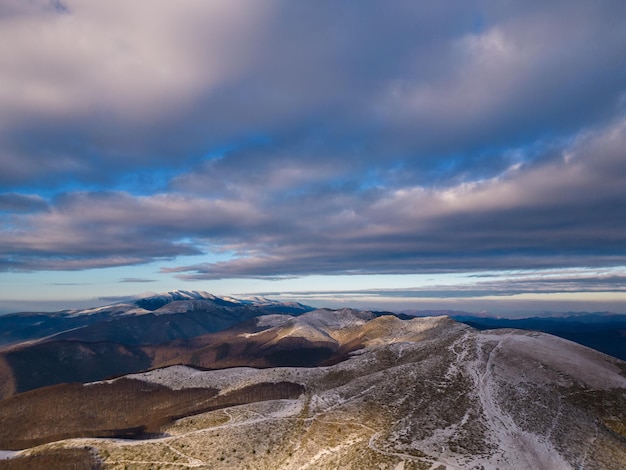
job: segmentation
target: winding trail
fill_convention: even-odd
[[[586,468],[586,463],[589,452],[591,449],[598,436],[598,426],[596,422],[595,424],[595,432],[594,436],[589,442],[585,448],[585,451],[581,460],[580,469],[583,470]]]
[[[186,454],[185,454],[171,445],[168,441],[164,441],[163,443],[173,452],[178,455],[188,460],[190,466],[195,467],[206,465],[206,462],[203,461],[195,458]]]

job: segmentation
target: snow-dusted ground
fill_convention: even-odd
[[[20,453],[16,451],[10,451],[0,450],[0,460],[4,460],[12,458],[18,455]]]
[[[505,348],[510,355],[524,357],[528,363],[535,362],[540,363],[545,367],[553,370],[557,370],[566,375],[579,381],[588,387],[601,389],[606,388],[626,388],[626,377],[622,376],[618,367],[612,362],[607,361],[605,355],[565,339],[537,332],[508,334],[502,333],[503,329],[490,332],[483,332],[479,337],[482,342],[498,341],[500,348]]]
[[[234,384],[247,383],[255,376],[259,374],[259,369],[243,367],[212,371],[203,371],[185,366],[177,365],[142,373],[127,375],[128,378],[140,380],[166,386],[172,389],[177,390],[188,388],[214,388],[221,389],[226,388]]]
[[[526,366],[539,367],[534,376],[540,387],[555,381],[554,370],[560,371],[560,384],[580,383],[593,388],[626,388],[626,380],[612,362],[602,355],[570,342],[544,334],[516,332],[479,332],[467,330],[448,346],[450,356],[447,370],[440,380],[440,386],[445,387],[448,380],[451,384],[460,373],[466,375],[473,385],[470,390],[463,392],[471,395],[481,415],[476,417],[469,408],[459,421],[435,430],[426,438],[412,444],[405,452],[387,450],[400,444],[385,440],[382,431],[363,422],[359,423],[363,430],[370,430],[368,447],[382,455],[416,461],[421,459],[407,453],[413,448],[427,455],[420,461],[432,463],[432,468],[442,465],[449,469],[476,468],[502,468],[526,470],[574,468],[555,447],[549,437],[521,428],[516,419],[503,408],[504,397],[497,381],[507,380],[520,374],[520,366],[514,358],[522,358]],[[350,360],[332,367],[312,369],[300,368],[281,368],[269,369],[237,368],[221,371],[200,371],[180,366],[135,375],[131,377],[159,383],[174,388],[208,386],[230,390],[254,383],[288,380],[302,383],[308,386],[324,380],[324,375],[334,370],[345,375],[371,368],[373,352],[380,349],[371,347],[362,350]],[[355,404],[380,390],[375,381],[366,388],[367,379],[363,378],[362,390],[349,393],[345,390],[333,388],[318,391],[310,394],[308,406],[312,421],[347,408],[351,403]],[[414,323],[405,322],[386,339],[387,349],[394,352],[398,358],[409,357],[421,348],[418,342],[398,341],[411,335],[425,332],[441,324],[442,318]],[[485,445],[492,450],[485,455],[470,455],[451,450],[446,443],[458,438],[469,421],[480,419],[486,428]],[[300,411],[302,404],[292,400],[290,407],[271,414],[271,419],[293,419]],[[320,450],[312,458],[316,463],[331,451],[336,453],[355,444],[351,441]],[[556,422],[546,422],[546,430],[556,426]],[[350,326],[360,323],[360,319],[351,319]],[[357,390],[359,386],[352,382],[351,388]],[[322,319],[317,325],[326,325]]]
[[[284,324],[294,317],[290,315],[271,314],[257,317],[256,322],[257,320],[257,326],[263,328],[268,328],[280,326]]]
[[[146,441],[100,440],[75,441],[106,449],[108,462],[116,469],[128,465],[169,465],[175,460],[181,468],[247,468],[270,469],[313,468],[414,468],[543,470],[615,468],[611,462],[626,461],[626,444],[606,431],[600,443],[597,422],[604,417],[592,414],[595,408],[579,409],[579,402],[568,401],[570,395],[599,393],[619,389],[625,406],[626,380],[617,366],[618,361],[568,341],[544,334],[507,330],[480,332],[442,317],[403,321],[382,317],[369,322],[349,312],[337,319],[325,312],[286,319],[271,315],[265,326],[282,326],[288,321],[338,337],[346,328],[368,337],[367,345],[346,361],[329,367],[256,369],[245,367],[206,372],[179,365],[127,377],[178,389],[202,387],[216,388],[224,393],[254,384],[286,381],[304,384],[307,393],[294,400],[275,400],[232,407],[182,419],[170,426],[170,437]],[[612,409],[617,415],[625,409]]]
[[[518,337],[511,340],[511,335],[496,335],[497,343],[494,347],[492,343],[494,338],[487,334],[477,335],[478,348],[481,352],[489,347],[486,364],[481,359],[465,363],[475,383],[477,397],[480,402],[486,422],[490,431],[490,437],[492,442],[498,449],[493,457],[486,461],[476,460],[475,464],[508,468],[519,470],[554,469],[568,469],[572,468],[552,445],[549,441],[533,433],[520,429],[512,417],[503,410],[499,403],[502,398],[497,396],[497,391],[494,387],[494,368],[493,357],[507,340],[515,344]]]
[[[133,304],[123,303],[113,305],[109,305],[93,308],[72,311],[68,316],[73,317],[85,316],[104,313],[108,313],[114,316],[141,315],[151,313],[150,311],[140,308]]]

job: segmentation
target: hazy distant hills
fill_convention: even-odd
[[[575,343],[546,334],[509,329],[481,331],[443,316],[407,319],[348,309],[334,311],[323,309],[296,316],[277,314],[256,317],[225,330],[157,346],[151,353],[143,349],[152,361],[173,364],[104,382],[85,384],[63,384],[42,388],[0,400],[0,449],[29,449],[0,464],[4,468],[74,468],[121,468],[278,469],[526,469],[618,469],[626,462],[626,363]],[[226,367],[217,371],[174,364],[179,361]],[[290,360],[289,368],[276,366]]]

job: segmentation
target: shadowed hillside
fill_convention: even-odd
[[[17,314],[0,317],[0,334],[6,342],[27,336],[30,340],[4,346],[0,351],[0,398],[54,384],[95,381],[152,368],[162,364],[161,357],[167,357],[173,363],[187,363],[207,367],[221,367],[206,359],[196,360],[189,351],[195,347],[189,340],[204,335],[203,347],[213,345],[223,352],[228,345],[224,345],[220,335],[208,335],[251,321],[255,318],[287,311],[298,314],[311,310],[308,306],[295,303],[283,303],[260,299],[245,301],[228,298],[224,299],[200,292],[176,291],[152,297],[141,299],[133,303],[125,303],[74,312],[59,312],[51,314]],[[282,364],[290,361],[296,365],[317,365],[321,360],[309,360],[307,353],[294,363],[292,355],[287,354],[283,360],[270,361],[266,365]],[[237,360],[250,361],[249,357]],[[233,335],[226,334],[225,339]]]
[[[85,386],[80,384],[64,384],[22,394],[0,401],[0,449],[21,449],[49,442],[75,437],[103,437],[136,438],[160,432],[162,427],[176,419],[216,409],[261,401],[292,398],[296,398],[305,391],[303,385],[287,382],[255,384],[217,395],[219,390],[209,387],[174,390],[164,386],[143,381],[122,378],[112,382],[96,383]]]
[[[330,364],[346,359],[350,352],[363,346],[373,325],[386,323],[385,317],[381,317],[368,326],[367,321],[376,317],[374,313],[345,309],[340,311],[322,310],[293,317],[289,315],[269,315],[253,318],[227,330],[188,339],[180,339],[165,344],[143,345],[98,341],[58,339],[59,337],[9,348],[0,354],[0,373],[8,385],[0,390],[4,393],[0,398],[54,384],[102,380],[121,375],[174,364],[186,364],[207,369],[218,369],[239,366],[270,367],[287,366],[311,367]],[[81,332],[69,332],[77,338]],[[170,319],[176,315],[166,315]]]

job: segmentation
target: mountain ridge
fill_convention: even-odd
[[[314,308],[295,302],[282,302],[258,297],[253,300],[237,299],[228,296],[220,297],[201,291],[188,291],[176,290],[158,294],[147,294],[134,300],[125,300],[93,308],[48,312],[20,312],[0,316],[0,347],[26,341],[39,339],[99,323],[141,316],[156,312],[160,315],[207,311],[228,312],[248,308],[248,317],[259,315],[277,313],[303,313]],[[229,326],[236,323],[236,314],[232,322],[227,322]]]

